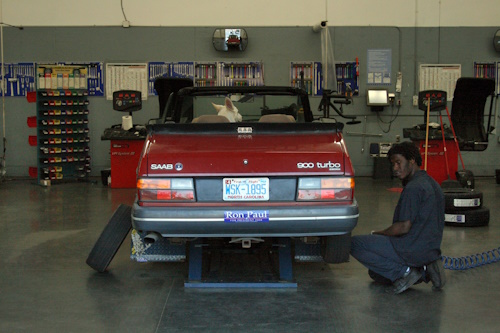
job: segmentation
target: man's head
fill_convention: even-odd
[[[395,145],[390,149],[388,153],[388,157],[392,164],[395,176],[402,180],[408,180],[415,172],[419,170],[422,163],[422,158],[420,152],[418,148],[414,143],[409,141],[406,141]]]

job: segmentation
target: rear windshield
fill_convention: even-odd
[[[288,95],[269,95],[247,94],[235,94],[231,95],[187,96],[178,99],[178,104],[175,109],[180,113],[179,123],[186,123],[202,121],[211,118],[210,122],[216,122],[216,117],[205,117],[218,115],[225,116],[231,122],[238,122],[240,118],[242,122],[304,122],[304,116],[299,97]],[[229,108],[226,105],[226,98],[230,99]]]

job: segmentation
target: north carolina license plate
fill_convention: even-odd
[[[265,201],[269,200],[269,178],[223,178],[223,201]]]

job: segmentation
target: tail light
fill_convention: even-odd
[[[173,178],[169,179],[161,178],[156,179],[154,178],[140,178],[137,183],[139,201],[152,201],[185,202],[190,202],[195,201],[194,188],[194,183],[192,178]]]
[[[353,201],[354,187],[355,183],[353,178],[341,177],[342,178],[326,177],[305,177],[299,179],[297,195],[297,200],[302,201]]]

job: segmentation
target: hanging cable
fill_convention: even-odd
[[[2,22],[0,22],[1,25],[4,26],[15,28],[19,29],[20,30],[24,30],[24,27],[20,26],[17,26]]]
[[[125,21],[129,21],[128,20],[125,13],[123,5],[123,0],[120,0],[122,13]]]
[[[397,111],[395,115],[393,114],[391,114],[391,119],[388,121],[383,121],[380,115],[380,112],[377,112],[377,116],[378,124],[379,128],[385,133],[389,133],[391,129],[391,127],[394,121],[398,118],[401,107],[398,105],[397,107]],[[387,124],[389,125],[387,130],[385,130],[381,127],[380,123]]]

